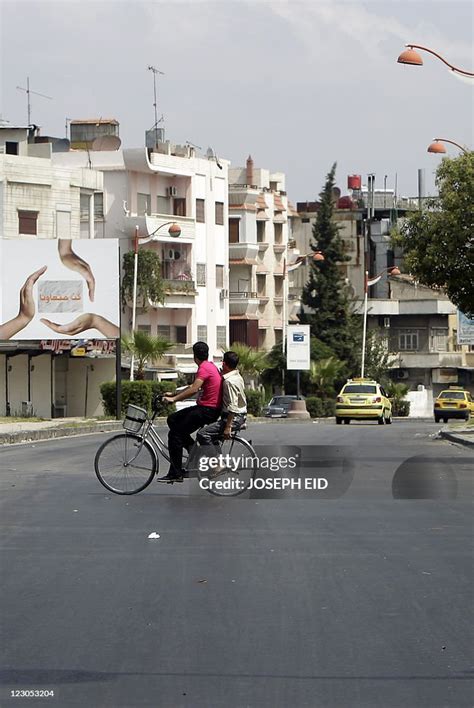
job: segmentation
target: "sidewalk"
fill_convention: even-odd
[[[122,429],[122,421],[109,420],[111,421],[79,418],[59,418],[51,420],[29,422],[26,420],[20,422],[6,423],[0,423],[0,445],[11,444],[64,437],[92,433],[107,432],[111,432]]]
[[[447,426],[440,430],[439,435],[442,438],[467,447],[474,447],[474,426],[463,426],[451,428]]]

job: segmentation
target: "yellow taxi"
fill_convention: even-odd
[[[449,418],[461,418],[465,420],[469,420],[470,415],[474,415],[474,401],[470,393],[461,387],[453,386],[440,392],[434,404],[434,419],[436,423],[441,419],[446,423]]]
[[[340,424],[344,421],[345,424],[349,424],[351,420],[376,420],[380,425],[392,423],[392,406],[387,394],[381,385],[377,382],[373,380],[361,378],[357,378],[348,380],[341,390],[336,400],[335,413],[336,423]]]

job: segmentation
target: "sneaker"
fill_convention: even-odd
[[[168,474],[163,477],[157,479],[158,482],[165,482],[169,484],[171,484],[175,482],[180,483],[184,482],[183,481],[183,475],[176,474],[168,472]]]

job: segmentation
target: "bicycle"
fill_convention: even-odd
[[[162,397],[158,395],[153,398],[151,419],[145,409],[129,404],[123,423],[125,432],[114,436],[102,444],[97,451],[94,461],[94,469],[99,482],[109,491],[122,495],[136,494],[144,490],[159,473],[159,454],[170,463],[168,446],[159,435],[154,424]],[[230,439],[220,439],[216,451],[222,456],[221,461],[232,460],[232,464],[209,465],[206,470],[199,455],[199,444],[195,441],[185,462],[186,478],[197,476],[203,489],[216,496],[238,496],[248,489],[255,475],[254,462],[256,453],[250,441],[236,434],[246,427],[245,423],[240,429],[232,432]]]

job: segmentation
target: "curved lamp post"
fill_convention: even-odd
[[[443,138],[435,138],[431,144],[427,147],[427,152],[435,154],[445,154],[447,151],[444,142],[449,143],[457,147],[466,154],[470,151],[460,144],[454,141]]]
[[[137,282],[138,270],[138,248],[139,242],[146,243],[156,239],[154,237],[157,232],[166,226],[169,226],[168,232],[171,237],[179,237],[181,233],[181,228],[176,222],[166,222],[162,224],[150,234],[141,238],[139,235],[139,227],[135,226],[134,245],[134,273],[133,290],[132,313],[132,334],[135,332],[136,316]],[[130,380],[134,381],[134,362],[135,356],[132,351],[130,370]]]
[[[390,268],[386,268],[376,275],[371,278],[370,279],[368,271],[365,272],[365,285],[363,323],[362,359],[361,364],[361,378],[364,378],[365,366],[366,343],[367,323],[368,301],[368,291],[369,287],[374,285],[378,282],[386,272],[390,275],[400,275],[401,273],[398,267],[395,266]]]
[[[423,66],[423,60],[420,54],[415,50],[418,49],[430,53],[441,61],[454,73],[464,77],[474,78],[474,73],[456,67],[450,63],[443,57],[439,54],[431,49],[420,45],[412,44],[406,44],[407,49],[402,52],[397,59],[398,63],[416,66]]]

